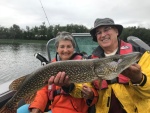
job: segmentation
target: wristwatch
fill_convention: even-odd
[[[144,86],[147,80],[147,79],[146,75],[142,73],[143,77],[142,75],[142,79],[140,83],[134,83],[136,84],[132,83],[132,85],[137,86]]]

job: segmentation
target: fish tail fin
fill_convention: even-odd
[[[5,105],[0,109],[0,113],[17,113],[15,109],[10,109]]]

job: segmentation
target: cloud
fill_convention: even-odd
[[[122,1],[118,0],[109,1],[103,0],[52,0],[54,1],[48,0],[41,0],[43,7],[41,5],[40,0],[34,0],[30,1],[26,0],[12,0],[14,1],[7,0],[3,0],[5,1],[0,1],[0,25],[5,27],[9,27],[15,24],[19,25],[20,27],[24,28],[27,26],[32,27],[37,26],[42,24],[42,22],[45,22],[48,27],[49,25],[47,19],[47,17],[51,25],[58,25],[75,24],[84,25],[89,28],[93,27],[93,24],[96,18],[102,18],[109,17],[115,20],[115,23],[121,24],[125,27],[132,26],[139,26],[143,27],[150,28],[150,17],[149,13],[150,7],[149,8],[150,1],[148,0],[144,0],[144,2],[140,0],[126,0]],[[46,12],[46,17],[44,12],[44,11]]]

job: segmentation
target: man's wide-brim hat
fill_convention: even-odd
[[[118,24],[115,24],[113,20],[109,18],[104,18],[102,19],[98,18],[95,20],[94,27],[95,28],[91,29],[90,33],[93,38],[94,39],[92,40],[97,42],[96,31],[97,28],[103,26],[113,26],[117,28],[118,30],[118,38],[121,34],[123,29],[123,26]]]

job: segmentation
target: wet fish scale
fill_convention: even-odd
[[[23,98],[27,98],[29,96],[33,94],[38,90],[45,85],[45,81],[49,79],[49,77],[55,75],[59,72],[62,71],[66,72],[66,75],[68,75],[71,81],[76,83],[89,82],[95,79],[96,78],[109,80],[114,78],[118,76],[118,74],[128,67],[133,63],[137,62],[141,56],[141,54],[137,52],[132,53],[127,55],[116,55],[105,58],[97,59],[82,60],[76,61],[78,60],[72,60],[57,62],[51,63],[37,70],[30,74],[15,80],[10,86],[10,89],[14,90],[18,90],[17,91],[13,97],[9,101],[0,111],[0,113],[15,113],[16,111],[18,102]],[[17,84],[20,83],[22,84]]]

